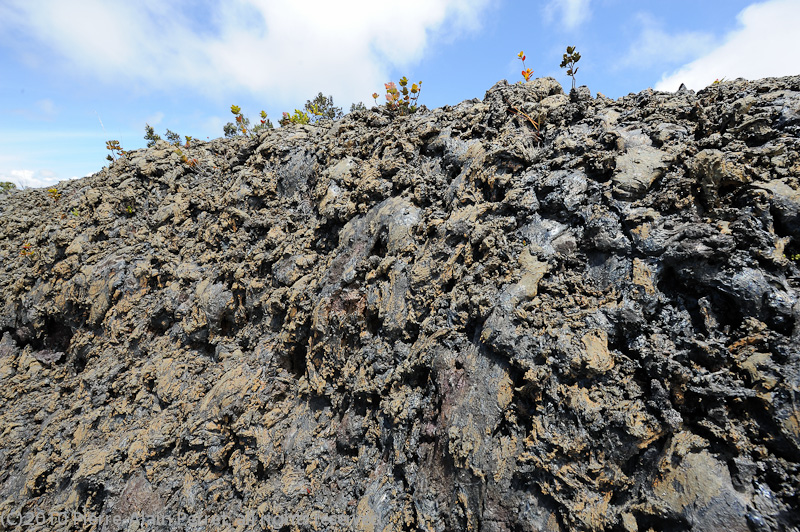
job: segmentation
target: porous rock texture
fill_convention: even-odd
[[[182,148],[189,165],[166,143],[128,153],[94,176],[59,184],[57,200],[44,190],[15,191],[0,198],[0,336],[0,512],[78,513],[95,521],[16,525],[6,519],[5,530],[357,530],[361,531],[798,530],[800,516],[800,260],[800,125],[800,77],[718,83],[698,92],[644,92],[612,100],[581,87],[567,95],[552,77],[521,84],[498,83],[481,99],[398,117],[379,107],[315,126],[288,126],[249,138],[219,139]],[[142,519],[181,514],[195,520],[176,524]],[[542,119],[540,137],[530,121]],[[223,519],[213,527],[201,517]]]

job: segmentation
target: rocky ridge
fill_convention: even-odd
[[[289,126],[259,136],[198,142],[182,152],[198,163],[188,166],[167,143],[129,153],[96,175],[60,184],[58,200],[39,189],[0,195],[0,429],[0,530],[53,530],[52,523],[14,524],[13,512],[91,517],[96,520],[61,522],[62,530],[136,530],[147,516],[190,516],[189,522],[147,522],[148,530],[477,530],[490,531],[641,530],[798,530],[800,521],[800,268],[800,115],[800,77],[724,82],[697,92],[641,92],[612,101],[583,87],[566,94],[553,78],[493,86],[484,98],[397,118],[376,107],[321,126]],[[542,120],[541,138],[523,114]]]

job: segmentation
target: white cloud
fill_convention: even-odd
[[[51,186],[59,181],[55,173],[47,170],[38,170],[38,171],[26,169],[19,170],[13,168],[12,170],[0,171],[0,182],[12,182],[19,188],[39,188],[47,186]]]
[[[590,18],[591,12],[589,8],[590,0],[551,0],[545,7],[545,12],[546,20],[551,21],[558,15],[560,16],[560,21],[566,30],[572,30],[576,29]]]
[[[277,103],[296,102],[299,93],[305,98],[320,91],[334,95],[337,101],[367,101],[370,93],[383,85],[392,67],[404,70],[419,61],[432,36],[456,34],[478,28],[480,16],[492,0],[405,0],[402,5],[368,0],[293,0],[219,0],[200,4],[185,0],[83,0],[74,3],[61,0],[8,0],[0,8],[0,34],[23,36],[56,51],[71,69],[109,83],[136,83],[159,89],[195,88],[215,96],[231,90],[247,90],[256,95],[265,95]],[[24,39],[19,46],[31,50]]]
[[[647,14],[639,14],[636,18],[642,27],[640,36],[632,45],[627,54],[620,63],[619,67],[626,67],[649,68],[655,65],[667,63],[676,64],[696,57],[714,46],[714,37],[710,34],[699,32],[685,32],[674,34],[669,34],[662,29],[657,21]]]
[[[795,75],[800,73],[800,41],[797,34],[800,27],[800,3],[796,0],[772,0],[747,6],[737,17],[740,27],[726,35],[722,44],[670,74],[665,74],[655,86],[657,90],[676,91],[682,82],[692,89],[698,90],[710,84],[718,78],[734,79],[740,77],[751,79],[776,76]]]
[[[31,180],[35,172],[32,170],[11,170],[0,174],[0,181],[9,181],[15,183],[19,188],[23,182],[27,182]]]

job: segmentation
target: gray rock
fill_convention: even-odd
[[[800,118],[800,77],[718,83],[700,91],[643,92],[612,100],[582,87],[566,95],[554,78],[494,85],[483,98],[400,117],[378,107],[315,126],[289,126],[248,137],[196,142],[182,151],[197,164],[185,165],[167,143],[131,152],[95,175],[59,184],[58,202],[41,190],[22,190],[0,196],[0,519],[18,510],[79,513],[96,523],[32,523],[30,530],[465,530],[795,530],[800,519],[800,350]]]

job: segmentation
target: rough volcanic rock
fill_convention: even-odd
[[[185,164],[167,143],[132,152],[91,177],[59,184],[59,200],[40,190],[19,191],[0,197],[0,513],[3,530],[469,530],[498,531],[798,530],[800,523],[800,201],[800,77],[719,83],[699,92],[644,92],[613,100],[579,89],[566,96],[555,79],[495,85],[484,98],[398,118],[378,108],[318,126],[291,126],[244,138],[198,142],[182,150],[195,165]],[[541,137],[522,113],[542,120]]]

